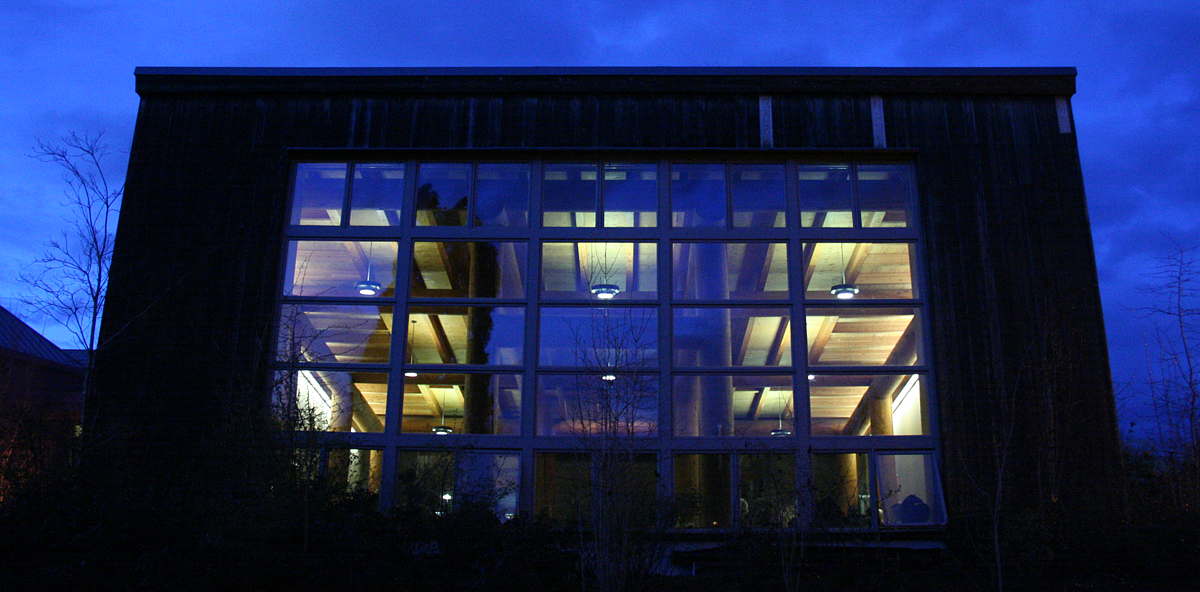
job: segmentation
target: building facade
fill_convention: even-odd
[[[379,494],[380,504],[446,511],[469,501],[487,504],[503,519],[521,512],[571,522],[599,491],[619,482],[625,495],[671,501],[673,529],[718,531],[795,524],[837,532],[931,533],[975,521],[1004,482],[1013,489],[1010,507],[1070,523],[1113,505],[1117,433],[1084,194],[1070,109],[1073,69],[145,69],[136,72],[142,97],[104,324],[126,336],[100,359],[97,397],[88,404],[99,431],[126,429],[135,444],[179,456],[229,414],[253,408],[287,431],[319,432],[320,470],[340,487]]]

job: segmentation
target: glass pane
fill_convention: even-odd
[[[811,425],[812,435],[929,435],[927,398],[924,392],[922,376],[913,374],[877,374],[873,375],[811,375],[809,382]]]
[[[350,226],[399,226],[401,207],[404,189],[405,168],[403,163],[383,163],[381,164],[356,164],[354,168],[354,178],[352,186],[350,222]]]
[[[300,305],[286,304],[282,307],[276,360],[292,364],[327,363],[388,363],[393,313],[391,306],[359,306],[308,304]]]
[[[739,501],[742,527],[751,528],[769,528],[780,529],[792,526],[797,515],[796,458],[794,454],[742,454],[739,459]]]
[[[576,526],[590,514],[592,473],[588,456],[578,453],[537,453],[535,475],[535,513],[537,517],[554,523]]]
[[[787,299],[789,294],[788,281],[787,248],[785,243],[673,243],[672,248],[674,298],[679,299],[723,300],[730,299]]]
[[[595,227],[599,186],[597,176],[598,164],[549,164],[545,164],[542,200],[543,226],[550,227]]]
[[[658,363],[657,309],[638,307],[541,307],[539,363],[544,366],[560,366],[581,367],[595,370],[597,374],[611,372],[619,373],[636,372],[655,368]]]
[[[439,306],[414,306],[410,308],[409,321],[411,329],[412,357],[408,362],[415,364],[467,364],[490,365],[520,365],[523,359],[524,325],[524,309],[519,307]]]
[[[420,374],[405,377],[402,417],[402,432],[409,433],[515,435],[520,434],[522,376],[513,374]]]
[[[421,163],[418,168],[416,204],[416,226],[466,226],[468,197],[471,183],[471,165],[464,163]]]
[[[397,257],[397,244],[391,242],[335,241],[290,241],[283,293],[292,296],[366,296],[389,297],[393,296],[395,284],[394,273]]]
[[[738,366],[791,366],[790,308],[685,308],[675,307],[674,312],[674,362],[676,367],[703,368]]]
[[[677,227],[711,226],[726,227],[726,204],[725,169],[723,164],[672,164],[671,198],[672,202],[672,226]]]
[[[343,163],[298,163],[293,191],[291,224],[327,226],[340,226],[342,222],[342,212],[345,195],[346,171],[347,165]]]
[[[524,298],[525,292],[524,282],[527,248],[526,243],[445,241],[441,242],[414,242],[413,252],[411,292],[412,297],[471,298]]]
[[[798,165],[798,193],[801,210],[802,227],[839,227],[848,228],[853,226],[852,186],[850,178],[850,168],[848,164],[833,164],[829,165]]]
[[[459,453],[459,475],[454,502],[455,508],[460,510],[467,506],[489,510],[501,521],[505,521],[516,516],[519,494],[520,472],[520,455],[507,453],[475,452]]]
[[[902,243],[807,243],[802,246],[805,259],[806,299],[909,299],[914,298],[913,265],[911,245]]]
[[[880,308],[812,308],[807,309],[806,326],[810,366],[904,366],[922,363],[921,328],[917,309],[896,307]]]
[[[398,451],[397,458],[397,510],[403,515],[443,515],[453,510],[456,491],[457,466],[454,452],[444,451],[410,451]]]
[[[474,212],[475,220],[473,226],[510,227],[528,227],[528,217],[530,186],[530,166],[526,163],[515,163],[505,164],[485,163],[478,165]]]
[[[678,509],[677,526],[683,528],[727,528],[731,526],[731,476],[730,457],[726,454],[676,454],[674,458],[674,492]]]
[[[906,227],[912,192],[911,168],[906,165],[859,165],[857,170],[859,207],[861,212],[862,228],[886,227]]]
[[[358,372],[303,370],[277,371],[273,405],[274,416],[282,430],[379,432],[383,431],[387,401],[387,374],[376,372]]]
[[[730,195],[733,211],[733,227],[774,227],[781,228],[786,226],[786,193],[784,168],[782,164],[750,165],[731,165]]]
[[[602,301],[607,300],[652,299],[657,297],[657,243],[544,243],[542,247],[542,295],[543,299],[584,300]]]
[[[867,528],[871,526],[871,505],[867,454],[863,453],[813,454],[812,488],[814,497],[813,520],[814,526],[826,528]]]
[[[794,429],[794,418],[792,376],[704,375],[691,376],[676,376],[673,381],[673,418],[675,435],[679,437],[760,436],[792,436]]]
[[[943,524],[946,519],[932,454],[881,454],[877,456],[878,468],[879,496],[884,526]]]
[[[537,435],[559,436],[563,435],[582,436],[606,434],[621,437],[653,436],[657,434],[658,416],[657,376],[645,374],[613,373],[609,374],[541,375],[538,380],[537,415]]]
[[[658,187],[657,164],[605,164],[604,169],[603,186],[604,226],[609,227],[657,227]]]

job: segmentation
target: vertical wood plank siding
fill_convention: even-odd
[[[101,432],[129,434],[129,450],[178,450],[178,462],[187,462],[188,448],[225,414],[241,412],[239,398],[263,386],[269,366],[288,184],[289,148],[366,148],[737,149],[758,147],[760,89],[746,87],[746,92],[540,93],[501,92],[320,94],[316,92],[144,92],[133,144],[103,332],[115,345],[100,354],[97,391],[87,410]],[[1064,519],[1084,520],[1114,493],[1117,434],[1091,238],[1074,134],[1059,133],[1055,96],[962,93],[882,94],[888,147],[915,151],[926,251],[947,501],[952,526],[969,520],[985,504],[974,484],[991,482],[996,438],[1014,421],[1017,452],[1011,477],[1019,480],[1024,504]],[[778,149],[873,149],[870,92],[772,92],[774,144]],[[1013,418],[996,401],[1017,396]]]

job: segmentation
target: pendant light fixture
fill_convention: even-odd
[[[408,350],[408,362],[411,366],[415,361],[414,340],[416,325],[416,320],[412,320],[410,323]],[[404,376],[411,378],[418,376],[418,373],[409,368],[404,374]]]
[[[792,435],[792,431],[783,427],[782,422],[783,416],[786,409],[786,405],[783,396],[783,390],[777,390],[777,396],[780,406],[778,417],[778,427],[770,432],[770,436],[780,437]]]
[[[842,283],[834,286],[830,289],[830,293],[838,299],[853,299],[859,292],[858,287],[854,284],[847,282],[846,269],[844,255],[844,244],[838,242],[842,274]]]
[[[604,283],[592,285],[590,292],[599,299],[604,300],[608,300],[613,298],[621,292],[618,286],[614,284]]]
[[[453,433],[454,429],[450,426],[446,424],[445,415],[445,389],[442,389],[441,406],[441,424],[432,427],[432,432],[437,435],[448,435]]]
[[[359,295],[366,296],[375,296],[383,290],[381,284],[371,279],[373,247],[373,242],[369,242],[369,254],[367,260],[367,274],[366,279],[358,282],[354,285],[355,290]]]

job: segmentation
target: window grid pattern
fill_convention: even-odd
[[[660,490],[722,507],[700,507],[683,529],[761,525],[773,511],[819,527],[855,529],[939,524],[944,518],[936,472],[937,451],[923,294],[911,164],[897,162],[621,160],[558,160],[552,158],[508,161],[338,161],[297,163],[282,285],[276,404],[285,411],[313,407],[296,426],[328,430],[331,441],[378,451],[373,465],[383,504],[397,501],[396,458],[412,451],[476,449],[517,459],[507,503],[531,512],[547,485],[534,483],[539,454],[587,452],[603,433],[627,437],[630,446],[657,459]],[[766,487],[750,475],[781,475],[778,458],[794,458],[792,509],[746,505],[752,492],[787,498],[778,484]],[[900,483],[917,483],[931,516],[897,503]],[[716,481],[723,491],[691,491]],[[714,481],[711,471],[732,473]],[[911,468],[897,478],[895,466]],[[802,492],[794,484],[815,482]]]

